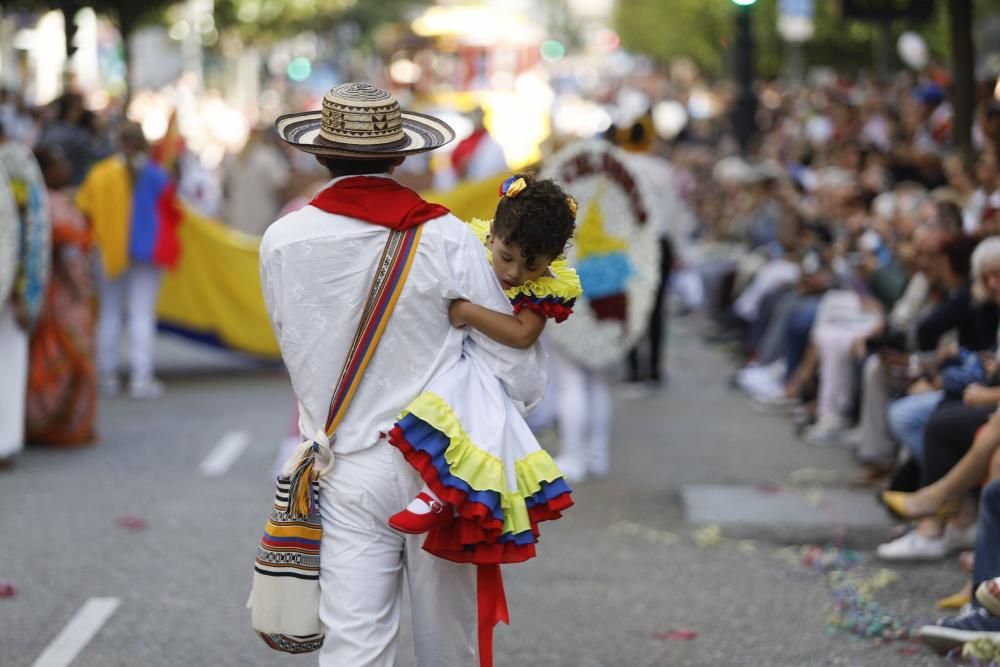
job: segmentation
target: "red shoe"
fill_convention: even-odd
[[[425,503],[429,508],[429,512],[422,514],[417,514],[405,509],[391,516],[388,521],[389,526],[398,531],[409,534],[419,534],[427,532],[432,529],[450,523],[453,517],[450,505],[444,504],[421,491],[415,498]]]

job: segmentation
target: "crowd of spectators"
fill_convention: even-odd
[[[708,340],[731,347],[741,360],[732,382],[761,407],[788,416],[806,444],[843,447],[858,463],[855,485],[891,490],[881,497],[900,518],[913,522],[905,533],[877,547],[877,557],[887,561],[943,559],[970,548],[963,561],[973,573],[966,589],[940,602],[947,609],[973,603],[961,613],[924,630],[932,642],[958,644],[963,631],[1000,631],[1000,620],[983,609],[972,595],[974,587],[1000,574],[996,517],[1000,511],[1000,429],[997,337],[1000,320],[1000,103],[989,92],[978,97],[970,151],[962,152],[953,140],[954,112],[946,85],[902,78],[888,85],[842,80],[802,89],[767,88],[776,102],[763,108],[758,118],[761,129],[749,158],[721,157],[703,142],[678,143],[673,152],[674,163],[692,176],[688,199],[700,222],[700,233],[684,252],[685,270],[700,275]]]

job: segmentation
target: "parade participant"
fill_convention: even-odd
[[[29,335],[36,323],[45,298],[49,269],[51,229],[44,181],[31,151],[26,145],[8,138],[0,127],[0,254],[0,329],[0,357],[4,364],[4,371],[0,375],[0,467],[11,463],[24,446],[24,413],[27,389]]]
[[[95,321],[93,305],[94,289],[92,274],[92,235],[86,219],[75,206],[66,190],[70,180],[71,168],[65,155],[56,145],[36,148],[35,155],[45,179],[52,222],[52,268],[47,297],[36,327],[31,336],[26,425],[27,439],[31,443],[70,446],[91,442],[95,437],[96,398],[97,393],[94,354]]]
[[[657,197],[655,205],[668,213],[659,217],[662,227],[659,231],[660,260],[659,277],[647,328],[647,336],[629,351],[627,358],[627,381],[631,383],[647,382],[655,387],[662,383],[663,373],[661,358],[667,338],[669,311],[669,286],[677,252],[692,234],[696,223],[680,198],[674,169],[670,162],[653,152],[656,137],[651,116],[646,114],[636,120],[627,130],[616,132],[616,143],[629,153],[629,159],[651,182]],[[643,360],[642,348],[646,348],[646,356]]]
[[[544,174],[555,179],[579,202],[580,218],[567,252],[568,263],[579,273],[582,291],[571,319],[547,333],[553,349],[553,366],[561,447],[555,462],[570,482],[607,476],[610,468],[611,402],[609,383],[613,370],[645,334],[662,276],[659,238],[664,225],[661,217],[670,213],[655,196],[656,190],[628,154],[606,142],[593,141],[568,146],[546,163]]]
[[[423,394],[407,406],[389,438],[425,480],[425,486],[407,508],[391,517],[388,524],[404,533],[419,534],[435,528],[424,547],[429,551],[447,559],[481,564],[519,562],[534,555],[538,521],[558,517],[561,510],[570,507],[569,488],[548,453],[541,449],[533,434],[492,373],[479,361],[472,341],[466,341],[467,352],[450,369],[432,381]],[[502,344],[523,349],[536,343],[549,317],[561,322],[572,313],[572,305],[581,292],[578,275],[561,257],[574,228],[576,205],[554,182],[519,174],[505,180],[500,189],[500,199],[493,222],[474,220],[472,224],[483,244],[497,279],[510,299],[516,315],[502,313],[459,299],[451,306],[450,315],[454,326],[470,326]]]
[[[99,302],[97,361],[101,391],[107,396],[116,396],[120,389],[118,374],[118,342],[127,298],[131,375],[129,394],[136,399],[156,398],[163,393],[162,385],[154,378],[153,357],[156,322],[155,308],[163,271],[176,265],[180,250],[176,229],[180,221],[180,211],[175,198],[174,186],[165,170],[148,157],[148,147],[140,127],[133,123],[125,123],[120,134],[121,152],[96,164],[77,193],[76,204],[91,223],[102,263],[98,283]]]
[[[451,156],[451,164],[458,181],[476,181],[498,175],[508,169],[502,147],[491,135],[485,125],[485,111],[481,108],[477,108],[470,115],[474,128],[472,133],[457,144]]]
[[[242,151],[224,164],[225,220],[230,227],[251,235],[260,236],[277,217],[282,204],[284,194],[292,174],[288,163],[281,151],[271,138],[272,131],[262,128],[252,130]]]
[[[323,444],[322,451],[336,456],[332,468],[319,479],[322,526],[319,577],[321,596],[319,615],[326,638],[319,656],[320,666],[391,667],[396,661],[404,572],[410,596],[417,665],[421,667],[467,667],[475,662],[475,575],[471,568],[436,558],[421,549],[421,538],[401,535],[386,522],[420,488],[421,480],[397,450],[386,446],[379,434],[390,431],[399,412],[424,390],[430,380],[460,360],[465,338],[474,338],[482,360],[503,383],[507,395],[530,406],[539,401],[546,382],[537,347],[519,350],[501,345],[475,330],[452,328],[447,312],[453,300],[461,299],[511,313],[510,303],[490,268],[475,233],[441,206],[427,203],[388,174],[409,155],[433,150],[451,141],[455,134],[446,124],[430,116],[401,111],[394,96],[369,84],[347,83],[328,91],[321,111],[284,115],[275,123],[280,137],[294,147],[316,155],[334,178],[308,205],[282,218],[265,233],[259,254],[264,298],[300,408],[300,432]],[[403,230],[420,226],[420,240],[401,294],[332,443],[323,430],[334,387],[351,345],[350,335],[390,229]]]

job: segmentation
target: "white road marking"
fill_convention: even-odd
[[[32,667],[67,667],[79,653],[100,630],[121,603],[119,598],[107,597],[105,598],[91,598],[83,605],[55,639],[51,642],[39,658],[34,662]]]
[[[200,465],[199,469],[202,475],[210,477],[220,476],[226,473],[231,466],[249,444],[250,438],[250,433],[246,431],[231,431],[224,434],[216,446]]]

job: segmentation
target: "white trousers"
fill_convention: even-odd
[[[25,407],[29,351],[29,337],[17,324],[13,307],[9,301],[0,308],[0,361],[3,365],[3,369],[0,373],[0,458],[6,458],[18,454],[24,447]]]
[[[127,271],[112,280],[101,274],[99,281],[99,294],[100,304],[97,331],[97,359],[98,371],[102,376],[116,374],[118,370],[119,342],[127,301],[129,340],[130,338],[129,357],[132,381],[144,381],[153,378],[153,359],[156,325],[156,304],[163,270],[150,264],[133,264]]]
[[[476,664],[476,575],[474,566],[452,563],[432,556],[420,549],[425,535],[402,535],[387,526],[388,517],[404,508],[420,490],[422,481],[400,452],[383,440],[374,446],[358,452],[337,456],[333,469],[321,481],[321,512],[324,530],[321,547],[321,600],[320,617],[327,635],[318,659],[321,667],[393,667],[396,659],[404,578],[409,591],[417,665],[421,667],[468,667]]]
[[[611,419],[611,399],[608,379],[601,373],[583,368],[557,351],[551,355],[558,409],[558,420],[561,444],[558,464],[569,477],[581,477],[587,474],[602,476],[607,474],[609,467],[609,450]]]
[[[879,317],[863,310],[860,298],[852,291],[832,291],[825,294],[820,304],[812,334],[812,339],[816,347],[819,359],[819,386],[817,410],[817,417],[846,416],[853,402],[856,391],[855,364],[851,354],[851,349],[857,340],[869,336],[881,321]]]

